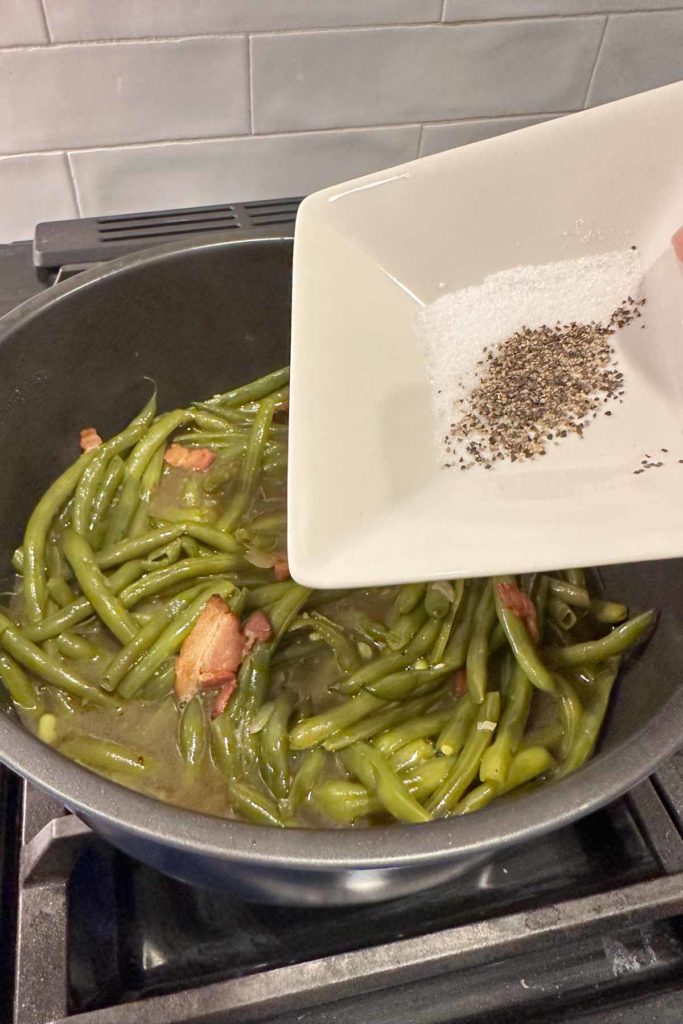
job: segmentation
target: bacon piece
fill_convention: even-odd
[[[227,707],[232,695],[236,688],[236,676],[232,673],[232,679],[225,682],[217,695],[210,715],[211,719],[214,719],[224,712]]]
[[[239,619],[228,607],[224,600],[218,595],[213,595],[207,602],[192,630],[184,641],[176,661],[175,682],[175,693],[180,701],[186,701],[202,689],[211,689],[234,682],[234,677],[242,661],[244,640]]]
[[[498,583],[496,587],[498,595],[503,606],[524,621],[528,632],[532,640],[537,643],[539,639],[539,631],[536,610],[534,605],[530,598],[519,589],[516,584],[504,583]]]
[[[199,472],[207,470],[213,463],[215,459],[215,453],[207,448],[188,448],[175,442],[169,446],[164,455],[164,461],[170,466]]]
[[[283,554],[276,554],[274,557],[273,566],[274,574],[277,581],[284,581],[290,578],[288,562],[287,557]]]
[[[243,656],[246,656],[252,649],[257,641],[267,642],[273,637],[273,629],[270,620],[264,611],[259,609],[251,613],[243,627],[243,632],[245,640],[243,650]]]
[[[683,226],[676,231],[671,240],[672,245],[677,258],[679,260],[683,263]]]
[[[80,434],[80,446],[83,452],[86,452],[98,447],[103,443],[102,439],[95,428],[91,427],[81,429]]]
[[[461,667],[454,675],[452,681],[452,685],[454,696],[457,698],[464,696],[468,690],[467,672],[465,667]]]

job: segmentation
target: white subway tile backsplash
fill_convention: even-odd
[[[424,126],[419,155],[425,156],[487,139],[545,121],[557,115],[545,114],[536,116],[482,119]]]
[[[544,110],[567,110],[582,106],[603,28],[603,17],[502,22],[460,26],[416,27],[257,36],[252,39],[252,63],[254,123],[256,132],[267,132],[528,113]]]
[[[77,216],[78,212],[76,208],[65,155],[60,153],[0,158],[0,242],[10,242],[18,240],[32,238],[36,223],[46,219],[64,219]]]
[[[300,195],[367,173],[404,162],[417,157],[419,126],[405,126],[394,128],[370,129],[204,141],[189,143],[94,150],[70,153],[70,158],[83,215],[94,215]]]
[[[30,44],[39,44],[47,41],[47,35],[40,0],[0,0],[0,47]]]
[[[634,14],[610,17],[588,98],[588,105],[596,105],[683,79],[683,10],[667,12]]]
[[[247,40],[241,36],[170,41],[46,47],[0,51],[0,151],[6,153],[195,136],[220,135],[248,131]]]
[[[563,16],[630,11],[644,11],[683,7],[681,0],[445,0],[444,11],[444,21],[462,21],[529,17],[540,16]]]
[[[301,29],[394,23],[428,22],[441,20],[442,0],[192,0],[96,0],[44,0],[53,40],[61,41],[183,35],[288,29]]]

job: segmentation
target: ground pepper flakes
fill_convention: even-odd
[[[479,361],[480,370],[469,394],[456,402],[461,414],[451,424],[447,451],[464,450],[465,456],[458,462],[462,471],[480,463],[488,469],[498,460],[529,461],[547,453],[549,443],[555,443],[573,433],[580,437],[599,412],[611,417],[611,411],[601,408],[612,400],[620,400],[624,393],[624,376],[616,364],[615,351],[610,340],[616,331],[640,316],[645,299],[636,300],[629,296],[614,312],[607,324],[574,322],[534,328],[523,327]]]

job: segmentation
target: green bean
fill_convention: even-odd
[[[585,762],[592,752],[598,737],[606,712],[612,687],[617,675],[619,664],[619,658],[611,658],[601,666],[596,680],[594,700],[585,708],[572,745],[567,756],[557,772],[557,776],[561,777],[578,769]]]
[[[239,759],[237,749],[237,739],[234,726],[227,709],[211,721],[211,749],[216,766],[229,778],[235,778],[239,773]]]
[[[217,406],[221,407],[225,406],[230,407],[241,406],[253,401],[257,401],[286,386],[289,382],[289,367],[282,368],[230,391],[216,395],[207,402],[202,404],[210,407]]]
[[[46,548],[46,564],[48,583],[50,578],[64,576],[66,567],[61,549],[60,537],[56,533],[52,533],[48,537]]]
[[[71,526],[81,535],[87,535],[93,520],[94,507],[97,493],[104,488],[107,475],[107,467],[113,457],[134,446],[152,421],[156,411],[156,395],[155,390],[151,397],[140,412],[122,431],[105,442],[90,453],[92,457],[85,471],[77,482]],[[98,509],[98,519],[104,511],[100,505]]]
[[[585,574],[583,569],[577,568],[569,569],[564,570],[563,574],[566,580],[575,587],[584,588],[585,590]]]
[[[434,747],[426,740],[422,738],[418,738],[410,741],[400,748],[391,756],[390,761],[392,767],[395,771],[399,772],[407,768],[420,763],[434,756]]]
[[[360,783],[344,779],[328,779],[315,786],[312,793],[313,803],[318,813],[340,824],[351,825],[358,819],[381,813],[383,807],[379,800],[369,792],[368,787]]]
[[[136,510],[131,523],[129,532],[132,538],[147,531],[149,527],[149,511],[152,500],[160,485],[165,466],[165,449],[163,443],[156,450],[149,460],[140,479],[140,503]]]
[[[231,701],[230,714],[236,729],[242,776],[259,783],[262,777],[262,763],[259,736],[251,732],[253,721],[265,699],[270,685],[270,649],[265,643],[257,643],[250,655],[244,661],[239,671],[237,694]]]
[[[134,777],[142,777],[156,766],[154,759],[144,755],[135,754],[131,749],[113,741],[80,735],[66,739],[59,747],[59,753],[89,768],[109,773],[120,773]]]
[[[302,629],[308,629],[314,634],[318,634],[331,650],[340,670],[344,672],[352,672],[360,666],[361,660],[359,653],[355,645],[345,634],[341,626],[316,611],[307,615],[301,616],[293,620],[289,628],[290,632]]]
[[[269,612],[269,617],[275,636],[272,642],[272,649],[274,650],[289,627],[309,598],[312,591],[295,583],[292,588],[272,606]]]
[[[228,581],[221,581],[207,586],[182,610],[168,623],[158,637],[124,677],[117,689],[123,697],[130,699],[136,695],[142,687],[159,668],[165,660],[177,651],[185,638],[190,632],[210,597],[216,594],[221,597],[229,595],[234,589],[234,585]]]
[[[58,635],[66,629],[81,622],[93,614],[92,606],[86,597],[82,597],[73,603],[50,615],[41,621],[31,624],[24,628],[23,633],[26,638],[33,641],[50,639]],[[107,578],[108,587],[114,594],[118,594],[142,573],[144,567],[142,561],[136,560],[123,565]]]
[[[151,459],[170,434],[189,419],[191,414],[186,410],[175,410],[158,417],[152,425],[136,444],[127,460],[119,498],[109,519],[105,540],[107,546],[113,545],[126,534],[141,496],[141,479]]]
[[[277,805],[274,800],[261,792],[254,786],[231,777],[228,788],[229,798],[235,810],[244,818],[256,824],[282,827],[282,823]]]
[[[560,599],[570,606],[577,607],[583,609],[588,609],[592,603],[587,589],[582,586],[578,586],[552,576],[547,576],[548,586],[550,594],[555,597]]]
[[[349,748],[341,755],[346,768],[355,774],[364,785],[374,793],[386,811],[399,820],[410,823],[416,823],[430,820],[431,816],[428,812],[411,794],[387,760],[373,747],[360,741]]]
[[[501,782],[488,781],[471,790],[455,807],[454,814],[461,815],[482,809],[495,798],[523,785],[552,769],[556,763],[551,754],[545,748],[536,746],[523,749],[513,759],[505,780]]]
[[[504,606],[501,600],[498,585],[502,583],[514,584],[514,579],[510,576],[493,577],[493,583],[496,609],[499,621],[505,633],[517,661],[527,677],[537,688],[551,693],[554,688],[552,676],[541,660],[535,648],[524,623],[514,612]]]
[[[275,700],[274,709],[261,734],[261,764],[265,783],[277,799],[284,799],[288,795],[291,780],[289,764],[289,738],[287,729],[292,710],[292,706],[286,694],[280,693]]]
[[[581,664],[595,664],[621,654],[638,641],[655,622],[655,612],[650,610],[632,618],[615,628],[605,636],[597,640],[584,642],[561,648],[546,648],[545,653],[549,664],[554,667],[573,666]]]
[[[466,660],[467,681],[470,694],[475,704],[482,704],[488,687],[488,677],[487,666],[489,654],[490,637],[496,620],[496,610],[492,585],[487,583],[478,602]]]
[[[196,774],[201,768],[206,753],[207,743],[207,729],[206,718],[203,703],[199,697],[194,697],[184,705],[181,711],[178,726],[178,747],[187,768],[191,773]]]
[[[531,703],[533,687],[517,662],[513,661],[514,666],[494,740],[483,756],[480,769],[481,782],[491,782],[497,785],[505,782],[508,776],[513,756],[518,749],[527,720]]]
[[[90,660],[101,657],[107,653],[104,649],[98,647],[86,638],[74,633],[65,631],[55,638],[55,643],[59,652],[66,657],[75,660]]]
[[[188,536],[218,551],[226,553],[242,553],[243,549],[231,534],[224,530],[202,524],[189,522],[183,526]]]
[[[423,604],[419,604],[409,612],[402,614],[395,622],[386,635],[386,642],[389,649],[396,652],[404,649],[427,619],[427,613]]]
[[[386,706],[386,702],[374,697],[368,693],[361,693],[333,708],[298,722],[290,732],[290,745],[293,750],[303,750],[321,743],[334,733],[344,729],[358,721],[377,709]]]
[[[392,608],[389,613],[387,621],[390,628],[403,616],[414,610],[423,600],[427,584],[419,583],[410,583],[402,585],[398,591]]]
[[[303,803],[307,801],[319,778],[325,763],[325,753],[319,748],[315,748],[304,755],[297,769],[292,781],[287,798],[282,803],[281,808],[283,816],[292,819]]]
[[[145,685],[139,694],[137,699],[147,702],[156,703],[164,700],[170,696],[174,688],[175,676],[175,658],[168,658]]]
[[[552,749],[559,745],[563,738],[563,730],[559,720],[540,726],[535,727],[528,732],[524,734],[520,742],[520,749],[525,749],[529,747],[539,746]]]
[[[124,646],[109,663],[102,677],[100,685],[106,690],[114,691],[125,676],[159,637],[168,624],[170,617],[168,608],[161,608],[154,611],[150,619],[136,634],[129,643]]]
[[[291,593],[299,586],[292,581],[284,581],[282,582],[270,583],[255,587],[248,592],[246,605],[247,609],[262,608],[275,603],[286,594]]]
[[[464,666],[472,632],[474,627],[476,610],[481,596],[482,588],[480,581],[475,581],[466,587],[462,606],[463,610],[459,621],[453,630],[444,652],[444,659],[459,665]]]
[[[210,430],[194,431],[174,436],[174,441],[190,447],[196,446],[216,448],[234,448],[237,455],[246,449],[246,434],[242,434],[238,429],[227,423],[218,428],[216,418],[211,417],[216,428],[213,432]],[[193,410],[193,417],[196,415]]]
[[[237,492],[234,496],[228,508],[220,518],[217,524],[218,529],[230,531],[236,526],[240,519],[249,508],[253,499],[258,482],[264,450],[274,411],[274,403],[269,399],[265,399],[262,403],[251,430]]]
[[[266,513],[261,514],[252,520],[249,524],[249,529],[256,532],[266,532],[281,531],[285,530],[287,517],[285,511]]]
[[[437,750],[448,756],[458,755],[463,747],[466,737],[470,732],[477,713],[477,706],[468,692],[459,698],[454,710],[449,710],[449,716],[438,735],[436,744]]]
[[[415,635],[404,652],[393,652],[382,655],[367,663],[346,679],[337,684],[335,688],[341,693],[346,694],[358,693],[362,688],[378,681],[388,674],[398,671],[411,665],[414,661],[428,652],[433,645],[440,628],[440,622],[429,617],[424,625]]]
[[[117,596],[109,589],[106,578],[97,565],[93,552],[85,538],[76,533],[73,529],[69,528],[64,532],[63,541],[65,554],[72,568],[84,595],[88,600],[97,614],[111,632],[124,644],[130,642],[137,630],[135,622]]]
[[[42,705],[41,700],[36,687],[17,663],[4,652],[0,652],[0,677],[12,701],[26,711],[38,711]]]
[[[556,673],[554,677],[556,685],[555,697],[557,704],[559,717],[563,730],[563,737],[560,747],[560,759],[564,760],[574,745],[583,715],[582,705],[573,687],[564,677]]]
[[[71,604],[77,599],[75,594],[63,575],[51,576],[47,581],[47,590],[48,594],[61,608]]]
[[[594,616],[599,622],[612,625],[621,623],[628,618],[628,609],[625,605],[609,601],[593,599],[590,606]]]
[[[427,737],[437,736],[452,717],[452,709],[445,709],[432,712],[415,718],[377,735],[372,742],[385,756],[389,756],[409,742]]]
[[[33,510],[27,524],[23,544],[23,583],[24,607],[29,622],[36,622],[43,617],[47,598],[45,561],[48,534],[53,519],[74,491],[83,473],[94,457],[96,449],[82,454],[47,490]]]
[[[462,578],[453,583],[454,591],[454,598],[451,604],[450,609],[440,625],[440,630],[433,648],[429,656],[430,664],[434,665],[444,660],[445,651],[451,635],[454,623],[460,609],[465,589],[465,582]]]
[[[372,648],[385,645],[387,629],[384,625],[376,621],[361,610],[354,610],[348,622],[348,627],[353,634],[363,643],[367,644]]]
[[[157,595],[182,582],[199,577],[211,577],[240,568],[241,560],[237,556],[226,554],[216,554],[218,555],[182,560],[175,564],[150,573],[127,586],[121,592],[121,599],[125,607],[131,608],[144,599]]]
[[[171,525],[148,531],[133,538],[127,538],[113,545],[98,552],[95,557],[98,566],[102,569],[108,569],[127,561],[147,555],[160,549],[181,536],[184,531],[181,526]]]
[[[204,403],[193,403],[191,410],[194,423],[201,431],[230,432],[241,429],[248,430],[254,414],[248,414],[240,410],[224,409],[219,410]]]
[[[451,609],[455,593],[450,583],[442,581],[429,583],[425,592],[424,605],[428,615],[440,619],[444,619]]]
[[[500,696],[496,691],[487,695],[479,709],[475,726],[471,731],[467,741],[447,777],[431,797],[427,804],[427,809],[437,818],[451,813],[477,774],[483,755],[493,738],[493,731],[498,720],[500,705]]]
[[[355,819],[382,812],[382,804],[361,784],[345,780],[331,779],[318,784],[313,791],[313,801],[318,812],[342,824],[352,824]],[[434,757],[402,772],[400,776],[409,793],[420,802],[427,799],[445,777],[454,763],[454,758],[444,757]]]
[[[101,481],[96,484],[96,489],[91,504],[90,518],[87,535],[91,542],[93,547],[97,548],[103,532],[105,517],[115,498],[124,474],[125,464],[123,459],[118,455],[113,455],[110,459],[102,476]]]
[[[548,602],[548,612],[552,620],[566,630],[571,630],[576,624],[577,619],[576,615],[570,606],[564,601],[558,598],[551,596]]]
[[[322,742],[326,750],[335,752],[343,749],[360,740],[370,739],[390,727],[402,723],[409,721],[416,716],[420,716],[427,712],[434,703],[434,694],[425,696],[402,702],[397,705],[391,704],[379,710],[374,714],[370,714],[346,727],[335,732]],[[351,698],[355,700],[360,698]]]
[[[17,662],[30,672],[44,680],[91,704],[102,707],[116,707],[119,702],[84,680],[65,665],[42,650],[25,637],[9,619],[0,613],[0,647]]]
[[[402,700],[429,692],[439,686],[442,680],[453,672],[454,667],[446,662],[426,669],[406,669],[386,676],[376,682],[367,685],[366,689],[374,695],[385,700]]]
[[[261,706],[253,718],[249,730],[252,735],[260,732],[264,729],[275,709],[275,700],[270,700],[261,705]]]

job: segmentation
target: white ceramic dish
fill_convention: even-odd
[[[314,587],[343,587],[683,556],[683,271],[668,243],[683,219],[683,82],[652,92],[411,163],[314,194],[300,207],[295,234],[289,480],[289,560],[294,578]],[[462,473],[439,467],[427,371],[413,327],[415,309],[505,268],[624,249],[637,244],[644,267],[645,329],[628,328],[619,335],[619,362],[626,379],[626,396],[610,418],[599,417],[581,440],[570,438],[539,460]],[[645,454],[665,464],[635,475]]]

